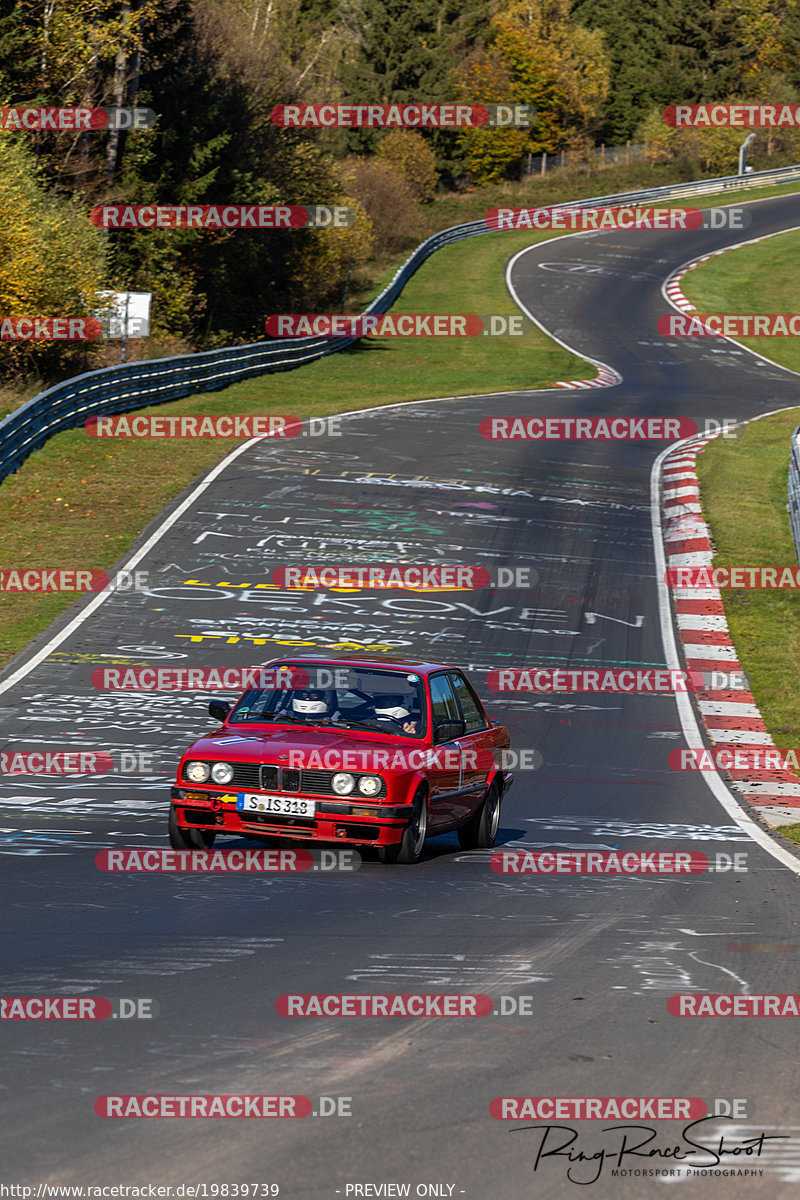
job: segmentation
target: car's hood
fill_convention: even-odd
[[[361,731],[355,736],[352,730],[284,727],[235,732],[230,729],[223,729],[197,740],[187,751],[185,756],[231,761],[268,763],[303,769],[377,769],[381,761],[391,763],[395,756],[408,756],[410,752],[419,751],[413,758],[423,759],[426,746],[416,738],[383,735],[370,736]],[[379,755],[378,763],[371,763],[372,755]]]

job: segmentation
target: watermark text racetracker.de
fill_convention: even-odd
[[[800,106],[788,104],[733,103],[729,104],[676,104],[667,106],[663,111],[663,118],[666,124],[674,128],[697,127],[704,128],[715,127],[793,128],[800,126]]]
[[[251,230],[349,228],[356,223],[356,211],[351,206],[299,205],[262,205],[229,203],[210,205],[136,205],[114,204],[97,206],[91,210],[90,219],[93,224],[104,229],[208,229]]]
[[[135,591],[146,591],[149,587],[149,574],[148,570],[126,571],[116,571],[112,578],[107,572],[89,568],[53,568],[10,567],[0,569],[0,593],[76,593],[110,591],[122,592]]]
[[[724,770],[749,773],[781,771],[800,772],[800,748],[779,749],[773,746],[758,746],[716,745],[712,747],[690,748],[675,748],[668,754],[668,765],[674,771],[707,771]]]
[[[372,563],[334,566],[319,565],[275,567],[272,572],[271,582],[279,588],[300,590],[332,588],[341,589],[371,589],[425,591],[434,590],[533,589],[539,581],[539,573],[531,567],[498,567],[491,571],[487,568],[467,565],[407,564],[385,564]]]
[[[509,336],[522,337],[532,329],[532,321],[519,314],[469,314],[435,313],[380,314],[365,313],[361,314],[272,314],[265,319],[265,331],[272,338],[324,337],[329,338],[350,337],[354,338],[385,337],[413,338],[422,337],[450,337],[469,338],[481,336]]]
[[[671,876],[694,875],[706,872],[722,872],[747,873],[748,852],[731,854],[720,852],[710,858],[704,852],[690,851],[566,851],[557,849],[548,851],[510,850],[495,851],[490,857],[490,869],[497,874],[532,875],[660,875]]]
[[[160,760],[154,751],[132,750],[47,749],[26,750],[21,748],[7,746],[0,753],[0,776],[126,774],[141,774],[168,773],[159,770]]]
[[[179,1118],[201,1119],[218,1118],[259,1118],[352,1117],[352,1096],[321,1096],[316,1100],[300,1095],[234,1095],[224,1094],[202,1095],[177,1095],[151,1094],[147,1095],[105,1095],[98,1097],[94,1104],[94,1113],[103,1118]]]
[[[689,590],[717,589],[721,590],[738,589],[784,589],[795,590],[800,589],[800,567],[795,565],[777,566],[760,566],[714,567],[669,567],[665,573],[665,583],[671,588]]]
[[[706,418],[702,427],[693,419],[650,417],[627,418],[616,416],[585,418],[543,416],[539,417],[492,417],[482,419],[479,426],[480,436],[488,440],[527,440],[604,441],[608,440],[659,441],[679,440],[697,435],[736,438],[735,420]]]
[[[593,207],[587,206],[560,206],[549,208],[493,208],[487,211],[484,220],[489,229],[497,231],[510,230],[555,230],[559,231],[648,230],[746,229],[751,223],[752,215],[748,209],[730,207],[705,209],[633,206],[625,207]]]
[[[543,763],[543,754],[535,747],[498,747],[481,749],[441,745],[430,748],[417,748],[409,749],[390,747],[347,748],[331,747],[323,749],[289,750],[286,757],[286,764],[290,769],[340,771],[373,773],[385,770],[414,772],[422,769],[450,771],[467,770],[491,770],[496,767],[503,771],[516,770],[539,770]]]
[[[255,437],[274,438],[337,437],[342,436],[340,416],[302,418],[285,414],[251,415],[213,414],[169,416],[153,415],[90,417],[83,424],[84,432],[89,436],[100,438],[110,437],[155,439],[172,438],[251,438]]]
[[[691,993],[672,995],[667,1000],[667,1010],[672,1016],[693,1018],[710,1017],[736,1018],[741,1017],[762,1017],[771,1018],[800,1016],[800,994],[767,994],[761,993],[729,994]]]
[[[534,995],[503,994],[493,999],[489,994],[454,993],[401,993],[301,994],[282,994],[275,1001],[275,1010],[279,1016],[290,1018],[368,1018],[476,1018],[490,1016],[535,1016]]]
[[[0,1019],[33,1021],[50,1020],[84,1021],[89,1020],[102,1021],[110,1019],[131,1020],[149,1020],[158,1016],[161,1010],[160,1002],[152,998],[69,996],[5,996],[0,999]]]
[[[155,125],[157,115],[152,109],[116,107],[106,108],[74,107],[17,107],[0,107],[0,129],[7,131],[21,131],[84,132],[108,130],[127,130],[138,131],[151,128]]]
[[[657,321],[657,332],[663,336],[672,337],[728,337],[732,338],[755,337],[800,337],[800,313],[700,314],[692,314],[662,314]]]
[[[103,334],[102,323],[96,318],[66,316],[52,317],[28,316],[14,317],[0,316],[0,340],[29,341],[86,341],[95,340]]]
[[[527,669],[500,668],[487,672],[486,687],[492,692],[569,693],[623,693],[670,694],[721,689],[745,691],[750,687],[742,671],[688,671],[670,668],[594,668],[590,669],[544,668],[532,667]]]
[[[330,670],[309,665],[309,667],[267,666],[207,668],[150,666],[96,668],[91,674],[91,685],[98,690],[163,691],[227,691],[240,693],[248,689],[274,689],[286,691],[347,686],[337,680],[347,679],[346,669]]]
[[[106,873],[143,873],[147,874],[189,872],[218,874],[267,873],[303,874],[309,872],[351,872],[359,869],[362,859],[357,851],[350,849],[303,848],[295,850],[281,849],[178,850],[155,848],[116,848],[97,852],[95,856],[95,867]]]
[[[458,129],[507,127],[531,128],[536,122],[536,108],[525,104],[435,104],[422,102],[396,104],[382,103],[364,104],[330,103],[277,105],[272,109],[271,120],[274,125],[286,128],[452,128]]]

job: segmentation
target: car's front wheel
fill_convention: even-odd
[[[478,812],[463,826],[458,831],[458,837],[461,848],[468,850],[483,848],[490,848],[494,845],[499,828],[501,794],[497,783],[492,783]]]
[[[168,831],[170,844],[173,849],[180,850],[187,850],[206,849],[213,846],[216,834],[214,830],[181,828],[178,824],[174,804],[170,808]]]
[[[384,863],[394,863],[406,865],[413,865],[420,861],[427,832],[428,810],[426,791],[420,790],[415,797],[412,817],[405,829],[400,842],[378,848],[379,858]]]

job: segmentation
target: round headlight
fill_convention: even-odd
[[[232,765],[226,762],[219,762],[214,764],[211,770],[211,776],[214,781],[221,784],[229,784],[233,778],[234,773]]]
[[[209,763],[198,761],[191,761],[186,764],[184,771],[184,776],[194,783],[200,783],[208,780],[210,773]]]
[[[345,772],[341,772],[333,775],[331,783],[332,788],[335,793],[341,795],[346,795],[353,791],[355,784],[355,780],[352,774]]]
[[[381,790],[382,781],[380,777],[375,775],[364,775],[359,778],[358,785],[358,789],[360,793],[366,796],[376,796]]]

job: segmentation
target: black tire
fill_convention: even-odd
[[[215,830],[181,828],[178,824],[175,813],[175,806],[171,804],[170,809],[168,831],[170,844],[173,849],[182,850],[209,849],[213,846],[216,835]]]
[[[492,783],[478,812],[463,826],[458,831],[459,845],[466,850],[490,848],[494,845],[499,828],[501,794],[497,783]]]
[[[406,865],[413,865],[419,862],[422,857],[428,822],[428,812],[427,793],[421,789],[414,798],[414,814],[404,830],[401,842],[386,846],[378,847],[380,862]]]

